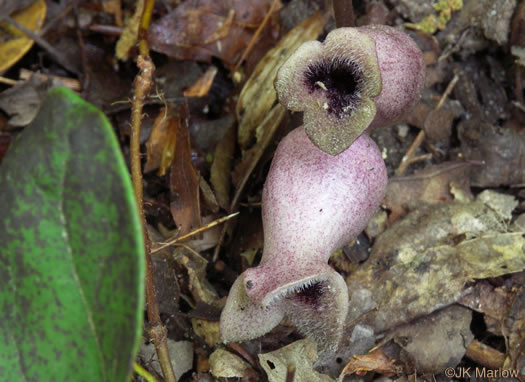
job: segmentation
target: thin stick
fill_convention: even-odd
[[[80,92],[81,88],[81,85],[79,81],[75,79],[71,78],[52,75],[48,75],[41,73],[37,73],[45,80],[56,80],[62,82],[65,86],[74,91]],[[19,80],[28,80],[31,76],[35,74],[35,72],[22,68],[19,73]]]
[[[233,342],[234,343],[228,343],[227,346],[234,351],[241,355],[245,360],[249,362],[251,366],[255,368],[257,367],[257,363],[250,353],[241,345]]]
[[[424,130],[420,130],[414,141],[412,143],[406,153],[403,157],[401,162],[396,172],[396,176],[401,176],[405,173],[408,166],[411,162],[411,158],[412,158],[419,147],[425,139],[425,134]]]
[[[46,33],[54,27],[57,22],[61,20],[71,12],[73,8],[73,4],[70,4],[63,9],[54,19],[47,21],[45,25],[39,32],[40,36],[45,36]]]
[[[469,346],[466,351],[465,356],[478,363],[488,368],[493,369],[498,369],[502,367],[505,360],[505,354],[502,353],[493,348],[486,345],[476,340],[474,340]]]
[[[451,81],[447,86],[436,107],[435,110],[439,110],[443,105],[446,100],[451,93],[457,82],[458,82],[459,78],[458,74],[456,73]]]
[[[213,221],[189,233],[179,237],[171,239],[167,242],[156,248],[151,251],[151,254],[154,254],[168,247],[178,243],[186,239],[216,226],[225,222],[238,215],[239,211]]]
[[[16,28],[25,34],[49,54],[52,58],[56,62],[72,73],[79,75],[79,70],[72,64],[59,52],[42,38],[36,34],[32,31],[26,28],[15,20],[8,16],[4,16],[3,19],[8,23]]]
[[[145,0],[144,8],[139,28],[138,33],[139,47],[139,51],[141,55],[149,55],[149,47],[147,41],[147,33],[152,16],[153,11],[155,3],[155,0]]]
[[[80,50],[80,54],[82,66],[83,75],[82,76],[82,84],[83,94],[84,98],[88,98],[89,93],[90,77],[90,69],[88,64],[88,60],[85,46],[81,30],[79,24],[79,15],[76,3],[73,7],[73,11],[75,22],[75,30]]]
[[[11,78],[5,78],[7,77],[0,76],[0,83],[6,84],[12,86],[16,85],[18,82],[18,81],[10,79]]]
[[[419,147],[423,142],[425,138],[425,134],[424,130],[421,130],[411,145],[402,159],[401,163],[396,171],[396,176],[403,176],[410,163],[413,163],[413,158],[416,152]],[[453,78],[447,86],[438,103],[434,109],[434,112],[438,110],[443,106],[445,101],[452,91],[454,87],[459,79],[458,74],[455,74]]]
[[[355,325],[363,320],[370,314],[378,311],[378,308],[376,307],[365,312],[360,315],[355,319],[349,323],[344,326],[345,329],[355,326]]]
[[[148,371],[138,364],[139,363],[134,362],[133,365],[133,369],[135,372],[137,374],[148,382],[157,382],[157,381],[154,376],[149,373]]]
[[[346,27],[355,27],[355,17],[353,7],[352,0],[332,0],[333,11],[336,25],[337,28]]]
[[[173,369],[167,345],[167,329],[163,326],[160,316],[160,312],[154,285],[153,272],[153,264],[151,256],[151,242],[147,231],[146,222],[143,206],[143,190],[140,145],[140,137],[143,107],[148,94],[153,86],[153,75],[155,67],[149,55],[148,45],[144,41],[154,5],[155,0],[146,0],[141,22],[142,33],[139,34],[139,43],[141,55],[137,58],[137,65],[140,71],[136,77],[134,83],[135,90],[131,110],[131,123],[130,156],[132,180],[141,222],[145,245],[146,267],[146,294],[147,314],[150,327],[149,334],[153,341],[165,381],[170,382],[177,382]]]
[[[248,45],[244,51],[240,59],[239,59],[232,72],[233,73],[237,72],[240,66],[247,56],[251,51],[255,45],[262,31],[268,22],[275,9],[280,2],[277,0],[273,0],[273,1],[268,12],[263,20],[252,37]]]

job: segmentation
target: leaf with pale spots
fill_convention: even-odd
[[[0,327],[0,381],[127,381],[142,329],[144,258],[140,224],[127,169],[110,124],[101,112],[68,90],[57,88],[48,94],[36,118],[16,139],[0,166],[0,202],[1,208],[0,231],[0,308],[2,312],[2,323]]]

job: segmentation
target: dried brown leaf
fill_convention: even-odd
[[[206,279],[206,269],[208,262],[197,253],[184,248],[176,248],[176,261],[187,269],[189,280],[189,286],[193,299],[197,302],[201,301],[211,306],[222,308],[223,304],[220,300],[215,290]]]
[[[212,64],[206,71],[190,88],[184,90],[183,95],[186,97],[202,97],[206,96],[209,92],[213,83],[215,77],[218,72],[218,68]]]
[[[219,321],[211,321],[194,318],[191,319],[193,329],[196,335],[204,339],[204,340],[208,346],[212,347],[222,342],[220,337],[219,328]]]
[[[474,338],[470,330],[472,315],[472,310],[457,305],[453,305],[416,320],[399,328],[394,329],[393,339],[401,348],[399,360],[406,365],[405,370],[427,374],[436,374],[442,372],[447,368],[456,367],[460,362],[465,354],[467,348]]]
[[[155,120],[153,126],[149,139],[146,143],[147,159],[144,169],[145,174],[146,173],[159,168],[158,175],[163,177],[173,162],[177,137],[177,128],[176,124],[179,123],[176,116],[174,119],[165,108],[162,108]]]
[[[216,147],[213,162],[211,168],[210,182],[216,193],[217,200],[221,208],[225,210],[229,210],[230,198],[231,172],[231,163],[233,158],[235,147],[235,129],[231,127]]]
[[[319,11],[294,28],[284,37],[279,42],[273,49],[269,50],[261,61],[260,61],[242,89],[236,108],[236,112],[239,120],[238,139],[240,146],[244,149],[250,145],[255,134],[255,131],[265,118],[277,99],[273,84],[277,71],[290,55],[304,42],[316,39],[321,32],[325,22],[324,18]]]
[[[248,150],[244,152],[241,162],[236,166],[232,175],[232,182],[236,189],[236,195],[242,190],[244,186],[259,160],[271,141],[280,123],[284,116],[286,111],[282,105],[276,104],[266,115],[265,119],[262,120],[258,128],[261,133],[257,140],[256,144]]]
[[[518,370],[522,370],[525,363],[525,352],[524,348],[525,342],[525,288],[521,285],[515,292],[513,301],[508,313],[508,318],[505,323],[506,334],[508,335],[509,350],[508,354],[509,358],[504,366]]]
[[[295,373],[294,380],[308,382],[327,382],[333,380],[326,375],[316,372],[313,368],[313,364],[318,358],[316,343],[312,339],[308,338],[302,340],[296,341],[280,349],[271,352],[258,355],[260,364],[268,376],[269,382],[279,382],[286,381],[290,364],[295,367]]]
[[[205,205],[211,212],[216,213],[219,211],[219,206],[216,198],[211,188],[204,178],[200,176],[199,181],[199,185],[202,197],[202,199]]]
[[[468,307],[473,310],[484,314],[484,320],[487,327],[487,331],[497,335],[502,335],[501,328],[503,328],[504,322],[509,306],[510,297],[508,291],[504,288],[501,287],[497,288],[493,286],[488,282],[484,281],[480,281],[474,285],[470,293],[464,296],[459,302],[461,304]]]
[[[469,160],[484,163],[471,173],[471,181],[473,186],[482,187],[497,187],[504,185],[525,184],[525,130],[521,129],[496,127],[480,120],[465,120],[458,128],[462,151],[465,158]]]
[[[181,108],[171,118],[174,122],[177,136],[175,148],[175,155],[171,169],[170,176],[170,184],[171,202],[170,207],[172,215],[177,225],[180,229],[180,235],[183,235],[201,226],[200,202],[199,191],[199,175],[192,161],[190,138],[189,134],[188,121],[185,110]]]
[[[242,378],[251,367],[247,362],[238,356],[223,349],[219,348],[214,351],[210,356],[209,363],[210,361],[210,370],[213,375],[218,378],[234,378],[232,377]]]
[[[379,349],[371,353],[364,355],[355,355],[346,365],[339,377],[338,381],[342,382],[346,375],[356,374],[362,376],[371,371],[387,376],[393,376],[398,374],[402,371],[398,366],[394,365],[395,360],[390,360],[381,349]]]
[[[181,60],[189,60],[210,61],[212,57],[217,57],[231,65],[238,58],[249,42],[254,31],[253,27],[259,25],[268,11],[272,0],[256,0],[248,2],[241,0],[197,0],[184,2],[152,25],[150,29],[148,38],[152,49]],[[273,16],[278,16],[277,11]]]
[[[439,165],[430,166],[412,176],[392,177],[389,181],[385,198],[383,203],[393,212],[389,221],[394,221],[405,214],[410,208],[415,206],[419,202],[440,202],[454,199],[449,189],[452,184],[468,195],[470,192],[468,176],[470,172],[470,167],[469,163],[463,162],[446,162]]]
[[[468,203],[452,202],[421,206],[393,225],[376,239],[369,259],[346,279],[351,296],[349,319],[355,319],[371,309],[377,309],[363,320],[377,331],[382,331],[430,313],[456,302],[465,291],[465,285],[475,279],[490,278],[525,270],[525,239],[521,232],[508,232],[507,225],[494,210],[477,200]]]
[[[33,120],[39,110],[41,101],[47,92],[49,90],[59,85],[54,81],[49,81],[39,74],[35,74],[28,80],[18,84],[0,93],[0,109],[4,110],[10,117],[9,121],[9,125],[14,126],[26,126]]]

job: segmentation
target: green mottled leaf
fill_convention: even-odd
[[[66,89],[55,89],[48,94],[36,118],[18,137],[10,148],[0,168],[0,381],[124,381],[128,379],[141,332],[144,270],[143,245],[138,215],[127,170],[110,124],[101,112]]]

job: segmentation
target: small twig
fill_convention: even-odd
[[[465,355],[472,360],[488,368],[493,369],[497,369],[502,367],[505,360],[505,354],[502,353],[474,339],[467,349]]]
[[[146,297],[148,321],[151,327],[149,333],[154,343],[161,368],[165,379],[169,382],[176,382],[167,346],[167,330],[163,325],[161,319],[154,285],[153,274],[153,265],[151,257],[151,242],[147,231],[143,205],[143,191],[140,146],[140,136],[143,106],[147,95],[153,86],[153,81],[152,76],[155,69],[150,57],[140,55],[137,60],[137,65],[140,71],[135,79],[134,84],[135,89],[131,112],[131,128],[130,151],[131,172],[134,191],[141,222],[145,245],[146,265]]]
[[[396,176],[403,176],[407,169],[409,164],[413,163],[413,158],[417,150],[423,142],[425,138],[425,133],[422,129],[410,146],[403,158],[396,172]],[[459,77],[456,73],[453,78],[447,86],[438,103],[434,109],[434,112],[438,110],[443,106],[445,101],[452,91],[454,87],[459,79]]]
[[[130,155],[132,180],[141,221],[145,245],[146,265],[146,294],[147,314],[150,327],[149,334],[153,341],[165,381],[170,382],[177,382],[173,369],[167,345],[167,330],[162,323],[154,284],[153,269],[153,264],[151,256],[151,242],[148,234],[143,206],[143,191],[140,146],[140,136],[143,107],[148,94],[153,86],[153,75],[155,67],[149,55],[149,50],[145,40],[155,0],[146,0],[141,22],[139,37],[140,54],[137,60],[137,65],[140,71],[136,77],[134,83],[135,88],[131,111],[131,126]]]
[[[182,236],[171,239],[165,243],[151,251],[151,254],[154,254],[168,247],[176,244],[188,238],[201,233],[202,232],[214,227],[215,226],[223,223],[239,214],[239,211],[213,221],[189,233]]]
[[[230,349],[234,351],[243,357],[245,360],[249,362],[251,366],[255,368],[257,367],[257,363],[256,361],[248,351],[241,345],[237,343],[228,343],[227,345]]]
[[[118,26],[110,25],[97,24],[93,24],[88,27],[89,30],[98,33],[105,34],[111,36],[119,36],[122,34],[123,28]]]
[[[16,85],[18,82],[18,81],[10,79],[11,78],[5,78],[7,77],[0,76],[0,83],[1,83],[12,86]]]
[[[356,324],[360,322],[373,312],[377,312],[379,308],[375,307],[365,312],[360,315],[355,319],[349,323],[345,325],[345,329],[355,326]]]
[[[72,64],[57,50],[53,47],[46,41],[38,35],[32,31],[26,28],[15,20],[8,16],[4,16],[2,19],[22,32],[26,35],[31,39],[49,54],[52,58],[56,62],[72,73],[76,74],[77,76],[80,75],[79,70]]]
[[[520,110],[524,112],[525,112],[525,105],[521,103],[516,101],[512,101],[513,106],[514,106]]]
[[[432,158],[433,154],[431,153],[426,153],[428,154],[423,154],[418,156],[414,156],[407,160],[407,166],[411,164],[412,164],[430,159]]]
[[[62,82],[65,86],[74,91],[79,92],[81,89],[81,85],[79,81],[73,78],[49,75],[38,73],[44,80],[49,80],[47,79],[56,80]],[[22,68],[19,73],[19,80],[27,80],[36,73]]]
[[[269,10],[262,22],[257,29],[251,39],[248,45],[244,51],[242,55],[235,66],[232,72],[233,73],[237,72],[240,66],[251,51],[257,42],[262,31],[268,22],[276,7],[280,4],[280,0],[273,0]]]
[[[152,375],[145,369],[137,363],[135,361],[133,364],[133,369],[135,372],[137,374],[148,382],[157,382],[156,378]]]
[[[124,26],[123,17],[122,7],[121,0],[117,0],[116,3],[116,7],[114,10],[115,23],[117,26],[122,28]]]
[[[90,74],[90,68],[89,68],[87,55],[84,42],[80,28],[79,18],[78,11],[76,3],[73,7],[73,11],[75,22],[75,30],[77,38],[79,44],[83,75],[82,73],[82,82],[83,96],[87,99],[86,95],[89,94]]]
[[[425,139],[425,134],[424,130],[420,130],[414,141],[412,143],[406,153],[403,157],[401,162],[396,172],[396,176],[401,176],[405,173],[408,166],[411,162],[411,158],[412,158],[419,147]]]
[[[141,55],[145,55],[149,56],[149,47],[147,41],[147,33],[152,16],[153,11],[155,3],[155,0],[145,0],[143,13],[142,16],[138,32],[139,51]]]
[[[439,110],[444,104],[444,103],[448,97],[451,93],[459,79],[459,77],[457,73],[456,73],[448,85],[440,99],[435,109],[435,110]]]
[[[439,175],[465,166],[478,165],[483,165],[483,163],[476,163],[472,161],[466,161],[460,162],[452,163],[443,168],[438,169],[426,174],[420,174],[420,173],[408,176],[396,176],[391,178],[390,181],[394,182],[398,182],[419,180],[430,179]]]
[[[346,27],[355,27],[355,18],[352,0],[332,0],[333,11],[336,25],[337,28]]]
[[[39,32],[40,36],[45,36],[45,35],[50,29],[54,27],[57,22],[61,20],[71,12],[73,8],[73,4],[70,4],[54,18],[51,20],[47,21],[45,25]]]

